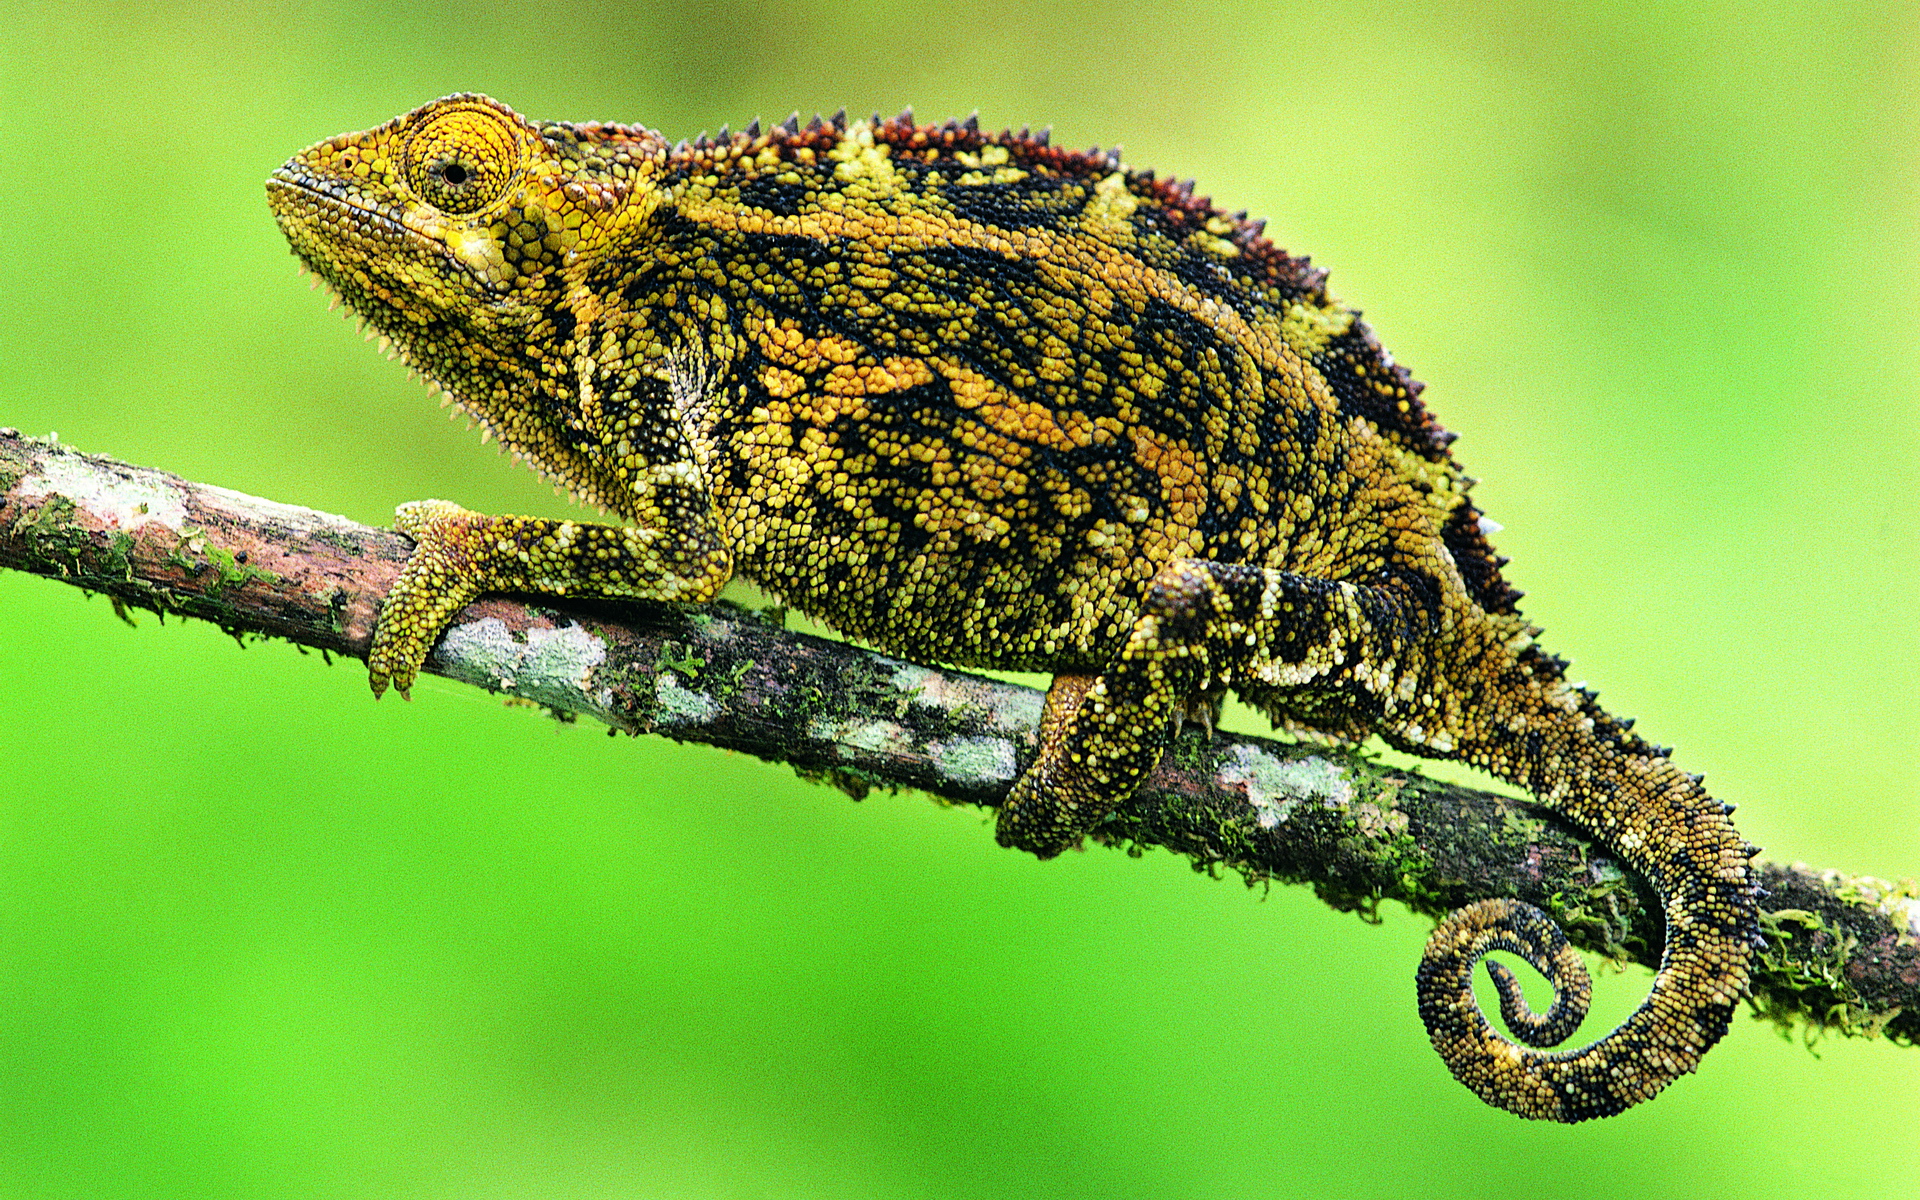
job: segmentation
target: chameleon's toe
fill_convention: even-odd
[[[404,698],[410,698],[410,689],[428,650],[413,646],[413,640],[400,635],[390,635],[384,617],[378,627],[368,656],[369,684],[377,700],[391,687]]]
[[[390,687],[406,698],[432,646],[450,617],[472,597],[425,591],[413,569],[423,556],[419,550],[383,603],[368,656],[369,682],[376,699]]]
[[[1077,844],[1083,838],[1087,826],[1101,814],[1097,810],[1089,817],[1081,819],[1081,806],[1059,795],[1058,789],[1048,787],[1044,779],[1035,778],[1039,771],[1030,770],[1017,781],[1000,808],[996,820],[996,841],[1003,846],[1027,851],[1042,859],[1052,858]]]
[[[395,529],[418,543],[427,540],[447,523],[461,517],[474,517],[478,515],[452,502],[438,499],[426,499],[402,504],[395,509]]]

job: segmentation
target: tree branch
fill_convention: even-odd
[[[845,644],[781,630],[778,620],[723,603],[701,607],[522,604],[491,597],[462,611],[425,669],[635,734],[646,732],[744,751],[860,794],[870,787],[914,788],[950,802],[996,806],[1032,751],[1042,697],[1031,688],[902,662]],[[1652,898],[1582,834],[1526,803],[1433,781],[1350,752],[1239,735],[1183,735],[1136,799],[1098,828],[1094,840],[1131,849],[1159,845],[1189,856],[1199,870],[1235,869],[1249,881],[1309,882],[1329,905],[1370,917],[1386,899],[1435,916],[1485,896],[1516,896],[1550,911],[1579,947],[1652,965],[1658,958],[1662,927]],[[206,619],[235,634],[272,637],[364,659],[377,607],[411,548],[401,535],[31,439],[0,429],[0,565],[62,580],[123,605]],[[1920,888],[1805,867],[1760,863],[1766,948],[1755,967],[1754,1008],[1786,1028],[1886,1036],[1911,1045],[1920,1035]]]

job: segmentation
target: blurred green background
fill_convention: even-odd
[[[485,90],[538,117],[640,120],[672,136],[843,105],[1052,126],[1067,145],[1124,143],[1129,161],[1184,175],[1322,264],[1430,390],[1551,646],[1729,800],[1770,856],[1895,877],[1920,872],[1920,645],[1912,602],[1919,586],[1920,24],[1913,7],[1800,3],[1353,5],[854,3],[13,3],[0,55],[0,423],[250,492],[383,524],[399,501],[441,495],[485,511],[565,512],[544,484],[481,447],[303,286],[265,209],[261,180],[297,148],[459,90]],[[361,668],[144,617],[136,630],[59,584],[0,576],[0,1197],[699,1197],[1893,1195],[1915,1184],[1920,1052],[1869,1042],[1799,1047],[1744,1017],[1698,1075],[1618,1120],[1577,1128],[1533,1127],[1486,1108],[1453,1083],[1423,1041],[1410,979],[1428,924],[1395,910],[1380,929],[1323,909],[1303,888],[1251,894],[1167,857],[1093,852],[1043,864],[995,848],[981,816],[901,795],[855,804],[771,765],[653,739],[613,740],[429,679],[408,703],[370,701]],[[1609,1013],[1633,1004],[1646,972],[1600,979]]]

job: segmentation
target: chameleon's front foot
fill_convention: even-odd
[[[414,550],[381,607],[368,658],[370,684],[377,697],[390,686],[405,696],[435,642],[460,610],[484,592],[515,592],[554,596],[588,596],[699,603],[713,598],[731,574],[731,554],[699,522],[670,534],[654,528],[477,514],[446,501],[429,500],[405,504],[396,511],[396,528],[416,542]]]
[[[474,576],[467,550],[475,535],[474,523],[489,520],[445,500],[425,500],[399,506],[394,526],[416,544],[399,577],[382,602],[367,659],[371,689],[377,698],[390,687],[406,698],[432,646],[453,616],[483,590]]]

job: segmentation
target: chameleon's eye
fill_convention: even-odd
[[[408,139],[406,154],[408,182],[421,198],[449,215],[467,215],[480,211],[502,195],[518,165],[520,144],[515,130],[497,114],[483,109],[462,108],[442,113],[423,123]]]

